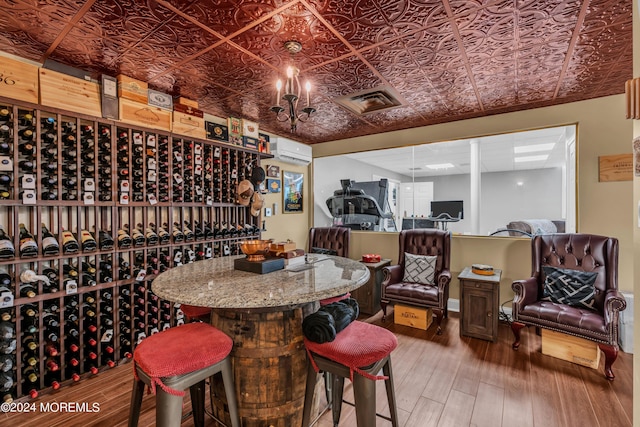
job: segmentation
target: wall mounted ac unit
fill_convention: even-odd
[[[312,147],[308,145],[297,142],[281,137],[272,138],[271,147],[271,151],[275,158],[283,162],[301,165],[308,165],[312,160]],[[275,138],[275,144],[273,141]]]

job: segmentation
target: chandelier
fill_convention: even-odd
[[[299,79],[300,70],[293,65],[287,67],[286,74],[287,78],[284,87],[284,94],[282,93],[283,85],[280,79],[276,82],[276,104],[269,109],[276,114],[276,119],[281,122],[290,121],[291,132],[295,132],[297,127],[298,122],[304,122],[317,110],[310,105],[310,94],[311,86],[308,80],[305,85],[306,95],[306,102],[304,108],[298,111],[298,103],[301,97],[302,89]],[[298,41],[288,41],[283,45],[291,54],[292,57],[303,49],[301,45]],[[284,105],[280,105],[282,100]]]

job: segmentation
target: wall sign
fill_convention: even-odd
[[[599,156],[599,182],[622,181],[631,181],[633,177],[633,154],[622,154],[620,155]]]

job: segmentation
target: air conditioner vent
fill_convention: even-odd
[[[334,99],[335,102],[347,109],[358,115],[364,115],[387,110],[401,106],[406,103],[397,91],[387,86],[382,86],[375,88],[361,91]]]

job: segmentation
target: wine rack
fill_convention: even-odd
[[[144,337],[185,322],[180,306],[156,297],[150,286],[155,276],[170,268],[203,259],[239,254],[238,240],[260,237],[259,219],[250,215],[248,208],[235,204],[235,184],[246,178],[267,154],[214,142],[183,137],[169,132],[134,127],[110,120],[66,112],[0,97],[0,395],[4,400],[34,398],[126,362]]]

